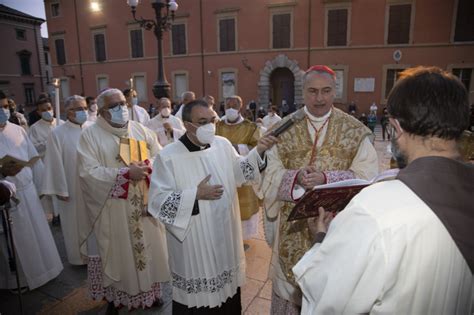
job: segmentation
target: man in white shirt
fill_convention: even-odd
[[[44,98],[37,101],[37,112],[42,118],[32,125],[31,125],[28,131],[28,135],[29,137],[43,161],[46,153],[46,143],[53,129],[65,122],[53,116],[54,114],[50,99]],[[54,208],[51,196],[44,196],[41,200],[44,210],[48,213],[53,213],[53,218],[52,222],[53,226],[60,226],[60,218],[56,208]]]
[[[40,201],[38,197],[38,191],[44,170],[42,162],[39,158],[31,167],[24,167],[9,164],[1,165],[0,170],[0,178],[12,183],[16,186],[16,197],[20,202],[12,209],[11,214],[13,225],[12,229],[18,262],[21,283],[28,286],[31,290],[43,285],[58,276],[62,270],[63,266],[50,229]],[[9,114],[8,102],[4,93],[0,91],[0,158],[9,155],[23,161],[28,161],[39,155],[22,127],[8,122]],[[9,265],[6,255],[0,261],[0,288],[16,288],[15,272]],[[1,243],[0,252],[2,256],[8,252]]]
[[[182,102],[178,110],[175,115],[175,117],[180,118],[178,119],[182,120],[182,111],[185,105],[194,100],[195,100],[195,93],[191,91],[185,91],[187,92],[183,92],[181,96],[181,100]]]
[[[87,120],[93,122],[95,122],[97,119],[97,109],[98,111],[97,103],[95,98],[91,96],[87,96],[89,97],[86,97],[86,101],[88,110],[88,116]]]
[[[65,108],[67,115],[67,121],[63,124],[52,131],[48,140],[46,153],[44,161],[45,169],[41,194],[52,196],[55,212],[59,213],[61,218],[61,226],[68,260],[70,264],[77,265],[85,264],[80,254],[77,221],[77,211],[83,211],[84,203],[83,203],[81,191],[78,184],[77,167],[77,148],[80,136],[85,128],[94,123],[88,120],[86,100],[82,96],[74,95],[66,99],[65,104]]]
[[[270,129],[273,125],[277,123],[282,119],[277,113],[278,111],[276,106],[271,106],[269,109],[268,113],[263,119],[263,127],[267,128],[265,129]]]
[[[183,117],[187,131],[180,139],[164,148],[156,158],[150,191],[150,213],[166,224],[170,267],[172,275],[173,297],[173,314],[185,315],[190,314],[241,314],[240,288],[245,280],[245,261],[240,222],[240,214],[236,187],[246,183],[258,183],[260,179],[260,171],[264,164],[262,158],[264,151],[275,143],[276,138],[269,136],[260,139],[256,147],[245,157],[239,156],[233,148],[230,142],[223,137],[215,136],[216,113],[203,100],[197,100],[190,103],[184,108]]]
[[[158,114],[144,125],[156,133],[159,142],[162,147],[177,140],[185,133],[185,129],[181,120],[172,115],[171,114],[171,101],[167,98],[161,98],[158,102],[157,110]]]
[[[132,89],[126,89],[122,92],[125,97],[127,102],[127,106],[129,110],[129,114],[130,120],[138,122],[144,125],[146,123],[150,120],[150,117],[146,109],[138,105],[139,101],[138,100],[138,95],[136,90]]]
[[[391,139],[393,155],[407,166],[399,172],[397,179],[372,185],[361,191],[331,223],[325,237],[326,224],[330,219],[321,207],[316,227],[316,243],[293,268],[296,279],[304,294],[302,314],[470,314],[474,312],[474,239],[471,234],[474,223],[474,210],[472,199],[474,188],[474,165],[462,161],[458,146],[458,141],[462,133],[469,125],[468,94],[463,84],[457,77],[438,68],[419,67],[405,70],[392,90],[388,99],[387,108],[390,115],[389,121],[394,131]]]

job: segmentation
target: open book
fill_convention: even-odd
[[[30,167],[34,165],[39,158],[40,160],[40,156],[36,156],[32,157],[29,161],[24,161],[9,155],[5,155],[4,157],[0,158],[0,167],[9,166],[14,166],[18,165],[22,167]]]
[[[290,221],[318,216],[318,208],[323,207],[326,211],[337,212],[343,210],[350,200],[364,188],[374,183],[386,180],[394,179],[398,173],[399,169],[391,169],[384,172],[370,180],[357,179],[353,179],[317,186],[310,191],[306,192],[303,196],[297,203],[291,212],[287,220]]]

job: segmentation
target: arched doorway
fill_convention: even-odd
[[[271,85],[270,94],[272,98],[272,104],[277,106],[280,108],[284,99],[288,105],[292,107],[294,102],[294,84],[295,78],[291,70],[285,67],[278,67],[271,72],[270,79]]]

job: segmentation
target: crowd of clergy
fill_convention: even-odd
[[[256,120],[245,118],[246,106],[239,95],[226,97],[221,116],[212,95],[197,98],[192,91],[183,92],[180,106],[174,109],[169,98],[160,98],[151,112],[140,106],[136,89],[107,88],[96,97],[71,96],[64,100],[62,115],[54,113],[50,97],[42,94],[28,119],[16,110],[14,101],[0,91],[0,159],[12,157],[28,164],[0,162],[0,190],[6,187],[14,198],[10,200],[14,249],[6,242],[8,225],[2,224],[0,236],[0,289],[33,290],[58,276],[64,269],[47,219],[60,224],[69,265],[86,265],[90,298],[108,301],[107,314],[117,314],[120,308],[135,309],[159,308],[162,304],[163,283],[172,283],[172,314],[242,314],[241,289],[246,280],[245,241],[255,237],[262,221],[266,241],[272,249],[269,276],[272,282],[271,314],[470,314],[474,311],[473,244],[474,209],[469,195],[474,191],[474,167],[464,160],[457,144],[468,125],[463,117],[469,115],[466,89],[457,78],[436,68],[415,68],[406,70],[391,92],[387,105],[392,154],[399,167],[390,179],[363,189],[338,215],[319,207],[316,218],[289,221],[288,217],[300,198],[317,186],[359,179],[371,180],[379,174],[379,165],[372,132],[358,120],[334,107],[336,80],[334,70],[319,64],[308,69],[303,78],[304,107],[281,119],[278,106],[269,106],[267,116]],[[16,251],[17,265],[11,265],[12,251]],[[283,125],[287,127],[283,132],[273,133]],[[20,277],[20,287],[15,280],[16,272]]]

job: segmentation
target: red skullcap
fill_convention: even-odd
[[[323,72],[327,73],[334,77],[335,79],[336,74],[332,69],[327,66],[323,65],[313,65],[315,66],[311,66],[308,70],[307,68],[306,73],[308,73],[312,71]]]

